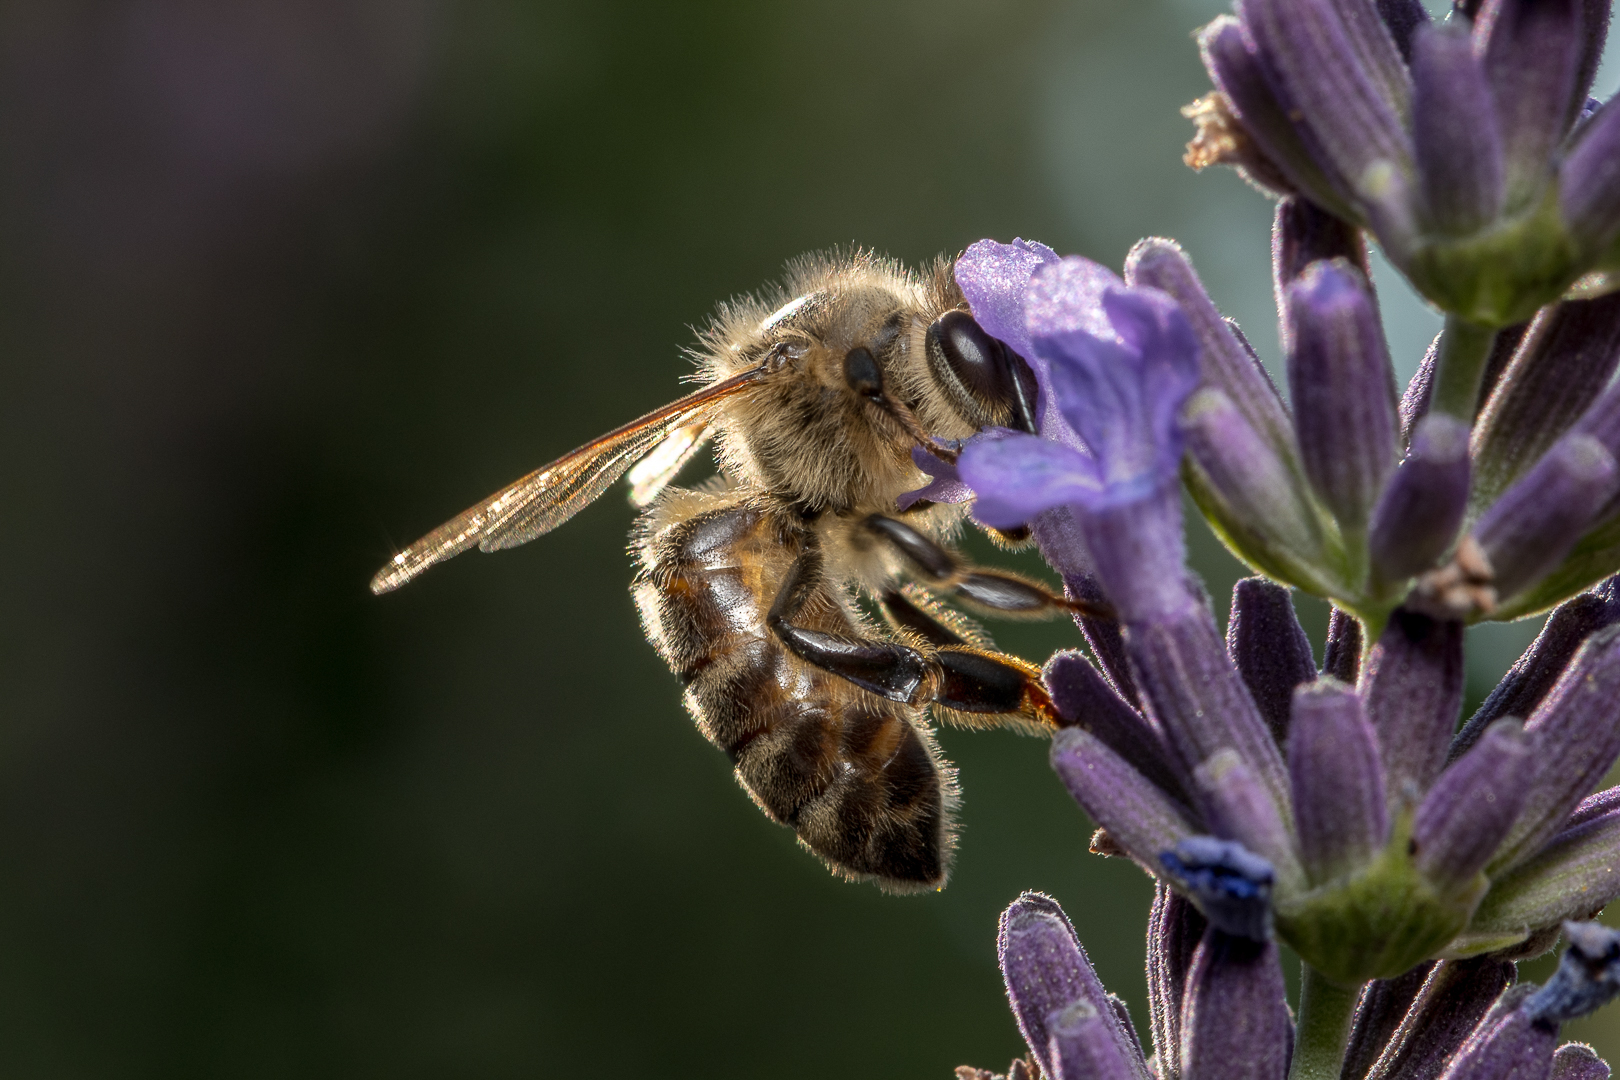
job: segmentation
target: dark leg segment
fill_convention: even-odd
[[[900,552],[919,573],[919,580],[930,588],[951,593],[986,611],[1009,617],[1036,617],[1074,611],[1092,617],[1107,617],[1110,613],[1095,604],[1058,596],[1039,584],[1010,573],[976,568],[962,563],[955,555],[908,524],[887,516],[875,514],[864,520],[866,528]]]
[[[792,620],[805,598],[813,591],[820,572],[820,554],[810,550],[796,560],[768,616],[768,624],[790,651],[801,659],[886,699],[917,705],[933,704],[960,713],[1007,716],[1011,720],[1051,727],[1056,725],[1056,714],[1040,681],[1040,670],[1012,656],[973,648],[958,639],[937,649],[931,656],[903,644],[869,639],[847,639],[795,625]],[[935,637],[951,633],[897,593],[890,594],[927,623]]]

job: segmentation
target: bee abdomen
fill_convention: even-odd
[[[650,540],[645,571],[635,590],[649,637],[686,687],[685,700],[702,733],[732,760],[740,783],[769,818],[795,829],[803,843],[845,877],[876,878],[892,889],[928,888],[944,882],[950,846],[949,812],[955,789],[913,707],[877,697],[790,654],[766,624],[766,615],[798,552],[768,511],[747,504],[711,510],[670,526]],[[857,631],[831,596],[812,606],[814,629],[847,636]]]

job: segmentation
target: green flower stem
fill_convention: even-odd
[[[1431,409],[1451,415],[1472,426],[1477,409],[1481,383],[1486,363],[1496,336],[1496,330],[1473,323],[1448,313],[1440,341],[1432,390]]]
[[[1329,981],[1309,965],[1302,965],[1302,986],[1299,1013],[1296,1026],[1296,1042],[1288,1080],[1339,1080],[1348,1044],[1359,988],[1345,989]]]

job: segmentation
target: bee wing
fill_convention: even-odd
[[[677,428],[671,432],[645,457],[630,470],[627,478],[631,486],[630,503],[639,508],[649,505],[712,436],[714,432],[714,423],[706,418]]]
[[[720,401],[744,389],[767,370],[764,364],[695,392],[600,437],[519,480],[450,520],[394,556],[370,581],[371,592],[378,595],[398,588],[434,565],[476,546],[485,551],[501,550],[527,542],[557,527],[595,500],[638,459],[670,435],[672,429],[707,426],[706,414]]]

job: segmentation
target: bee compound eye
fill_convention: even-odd
[[[952,310],[930,325],[928,336],[930,358],[943,381],[953,390],[965,414],[978,425],[994,422],[1035,434],[1034,407],[1036,392],[1035,377],[1025,361],[988,333],[967,313]]]
[[[882,372],[872,352],[864,346],[857,346],[849,351],[844,358],[844,375],[848,384],[856,393],[869,398],[881,396],[883,389]]]

